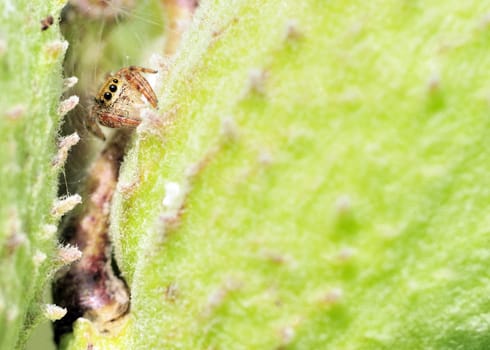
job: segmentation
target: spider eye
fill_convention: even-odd
[[[117,86],[113,84],[112,83],[109,87],[109,90],[114,93],[115,92],[117,91]]]
[[[108,101],[112,98],[112,94],[109,92],[105,92],[104,95],[104,99]]]
[[[118,79],[113,79],[113,82],[117,84],[118,83]]]

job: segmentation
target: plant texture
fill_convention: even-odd
[[[78,196],[57,200],[57,178],[66,158],[69,146],[79,141],[76,134],[59,142],[60,149],[57,151],[57,134],[62,116],[78,102],[76,96],[59,104],[63,88],[62,65],[64,54],[68,44],[61,36],[56,23],[64,1],[13,1],[7,0],[0,3],[0,202],[0,349],[11,349],[22,346],[32,325],[38,322],[43,312],[52,319],[64,311],[43,304],[43,291],[50,283],[54,271],[62,265],[66,250],[61,249],[59,257],[56,247],[56,226],[61,215],[79,202]]]
[[[202,1],[171,59],[152,59],[160,73],[154,88],[160,102],[158,111],[145,112],[145,119],[135,132],[123,164],[111,207],[110,230],[116,260],[132,296],[127,324],[116,335],[101,334],[88,320],[78,319],[73,333],[62,338],[63,349],[325,349],[485,349],[490,347],[490,280],[487,273],[490,257],[488,219],[490,187],[489,119],[490,107],[490,5],[480,1],[319,1]],[[32,226],[46,223],[56,190],[35,192],[23,184],[7,186],[27,194],[8,197],[18,201],[19,221],[32,215]],[[41,167],[48,169],[54,128],[42,149],[39,139],[24,138],[25,128],[8,133],[13,141],[33,147],[30,161],[41,151],[49,154]],[[6,283],[36,283],[21,269],[4,278]],[[13,293],[19,309],[27,310],[29,299]],[[36,168],[22,175],[36,179],[42,172]],[[24,164],[2,159],[2,172],[11,164]],[[23,247],[13,251],[31,262]],[[10,223],[14,217],[6,210],[2,222]],[[20,88],[25,81],[9,79],[9,83]],[[37,77],[42,68],[35,66],[31,77]],[[55,107],[57,99],[51,94],[48,101]]]

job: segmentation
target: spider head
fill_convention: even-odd
[[[102,106],[108,107],[114,103],[118,98],[121,93],[122,89],[122,83],[121,79],[117,77],[112,76],[107,79],[98,93],[95,98],[96,103]]]

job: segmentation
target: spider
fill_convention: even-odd
[[[98,120],[100,124],[112,128],[135,128],[141,123],[140,110],[143,106],[143,102],[141,96],[145,97],[152,107],[157,108],[158,101],[155,93],[146,79],[140,73],[157,73],[157,70],[134,66],[130,66],[121,69],[113,75],[109,76],[104,83],[95,98],[95,104],[92,109],[92,118]],[[98,126],[94,125],[95,128],[94,133],[104,139],[102,132]]]

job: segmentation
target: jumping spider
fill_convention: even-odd
[[[155,93],[149,83],[140,73],[157,73],[156,70],[140,67],[130,66],[121,69],[113,75],[109,76],[104,83],[95,98],[95,104],[92,109],[92,118],[97,120],[102,125],[113,128],[135,128],[141,123],[140,110],[144,105],[141,99],[141,95],[145,97],[152,107],[156,108],[158,103]],[[104,138],[101,129],[93,122],[94,132],[97,136]]]

